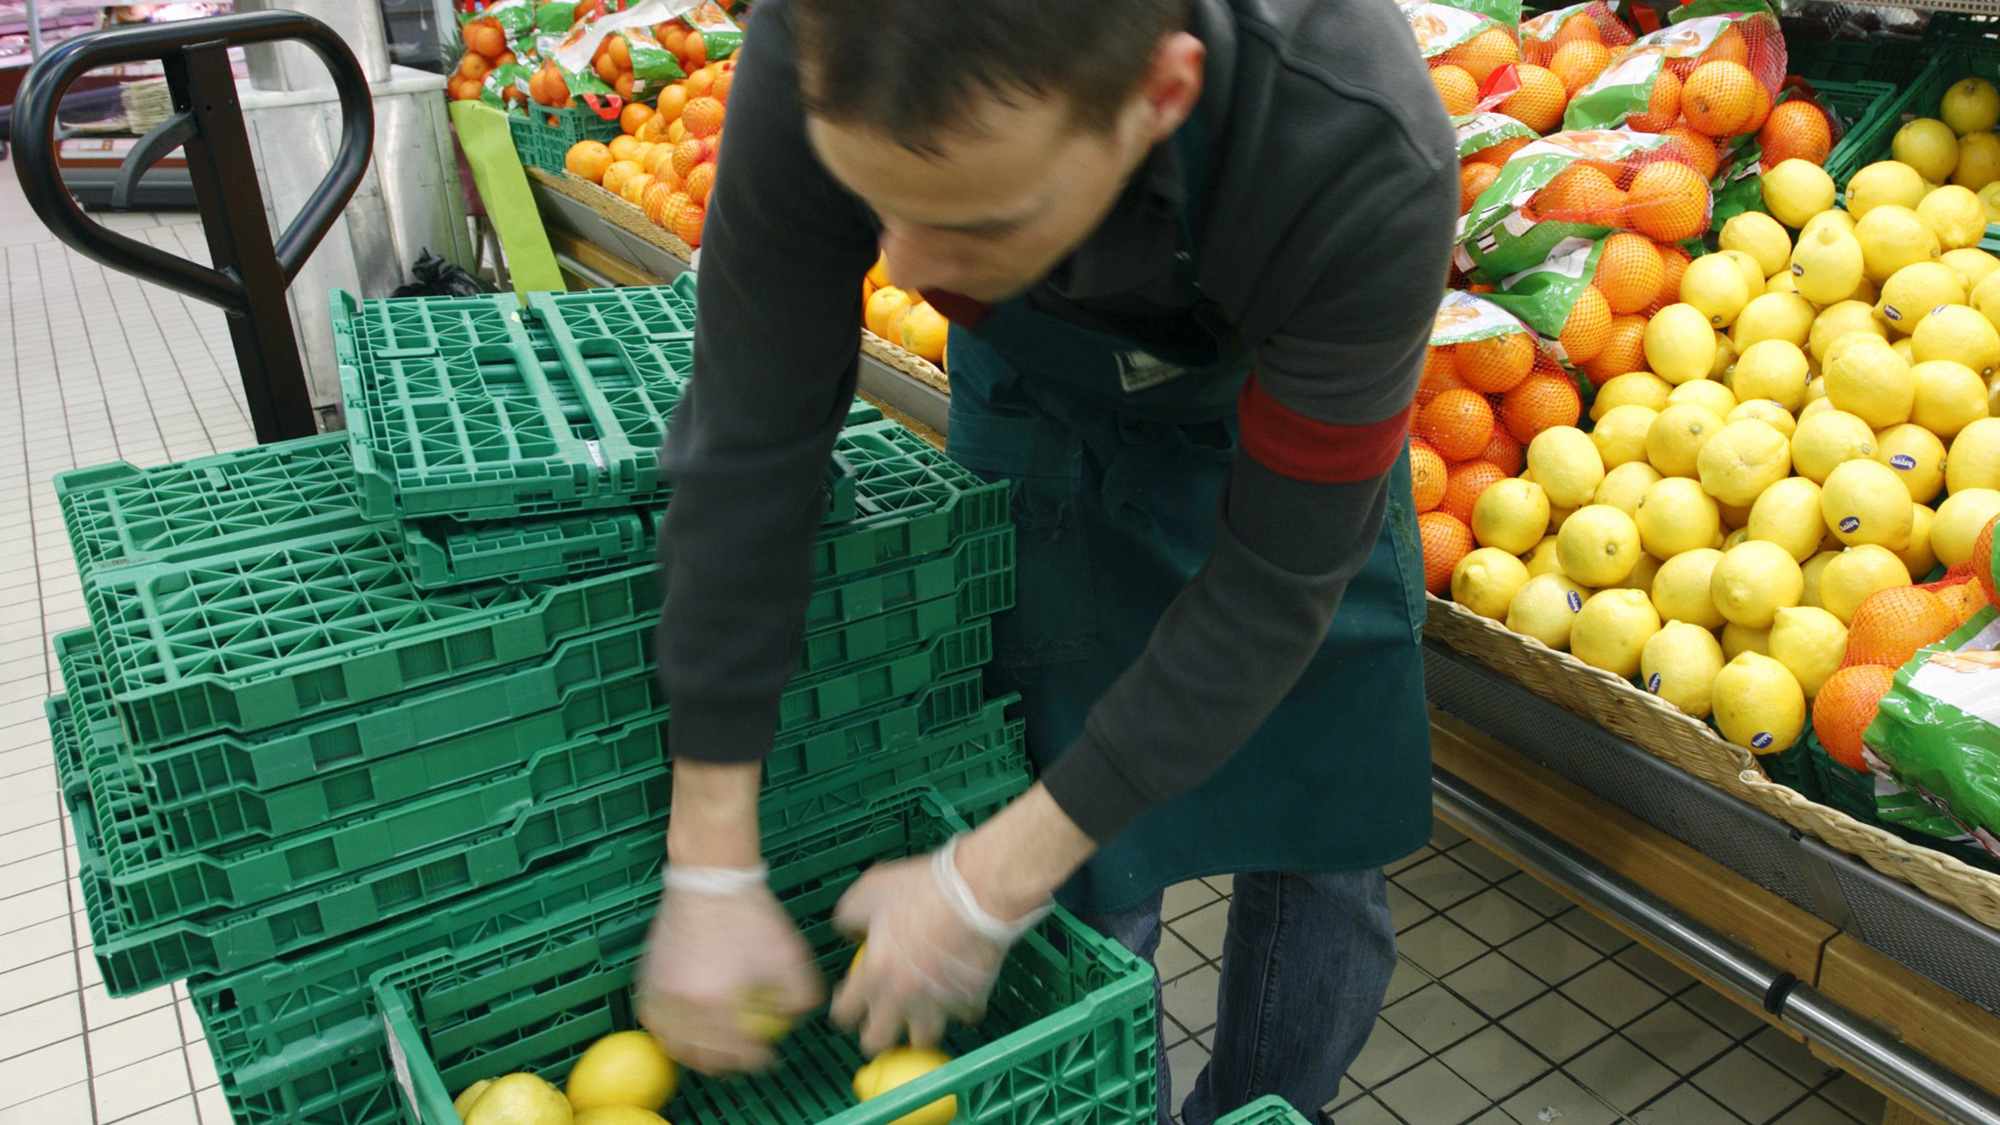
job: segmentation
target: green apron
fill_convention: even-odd
[[[1132,343],[1038,312],[1020,297],[995,307],[973,329],[952,325],[949,455],[985,477],[1011,479],[1018,536],[1018,605],[995,620],[996,659],[988,674],[995,692],[1020,692],[1030,755],[1044,768],[1079,737],[1090,709],[1141,654],[1162,614],[1212,551],[1217,497],[1237,445],[1236,399],[1252,366],[1252,351],[1195,288],[1204,354],[1153,356]],[[1100,914],[1133,908],[1159,890],[1188,878],[1246,871],[1332,871],[1379,866],[1411,853],[1430,837],[1430,742],[1419,640],[1426,603],[1406,457],[1392,470],[1387,518],[1368,561],[1351,583],[1322,648],[1272,715],[1216,775],[1188,794],[1151,810],[1093,858],[1060,897],[1070,908]],[[1193,288],[1192,237],[1199,173],[1193,171],[1182,233],[1183,274]],[[1184,169],[1202,169],[1196,125],[1176,136]]]

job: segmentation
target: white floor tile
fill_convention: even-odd
[[[84,1042],[80,1035],[0,1061],[0,1107],[24,1103],[84,1081],[88,1078]]]
[[[80,1004],[75,995],[63,994],[0,1015],[0,1059],[12,1058],[84,1034]]]
[[[179,1100],[187,1100],[192,1114],[192,1090],[185,1058],[180,1051],[174,1050],[116,1070],[98,1071],[92,1075],[92,1086],[100,1122],[108,1123]]]

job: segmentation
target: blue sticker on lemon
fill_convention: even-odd
[[[1839,522],[1838,527],[1840,531],[1848,533],[1853,533],[1859,528],[1860,524],[1858,517],[1852,516],[1845,516]]]
[[[1750,739],[1751,748],[1761,751],[1769,748],[1774,742],[1773,736],[1767,732],[1760,732]]]
[[[1913,470],[1917,465],[1916,459],[1912,456],[1907,454],[1894,454],[1890,459],[1890,464],[1894,469],[1905,471]]]
[[[1650,693],[1658,695],[1661,687],[1661,678],[1660,674],[1656,672],[1649,677],[1647,683],[1647,688]]]
[[[1572,590],[1566,592],[1566,601],[1573,613],[1580,612],[1583,605],[1583,600],[1581,596],[1578,592]]]

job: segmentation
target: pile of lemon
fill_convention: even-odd
[[[1648,324],[1644,370],[1618,375],[1598,389],[1589,433],[1568,426],[1543,433],[1529,445],[1523,475],[1495,483],[1476,500],[1471,526],[1479,545],[1454,570],[1451,595],[1466,608],[1640,685],[1691,716],[1711,719],[1728,740],[1762,753],[1786,749],[1804,731],[1809,701],[1841,663],[1854,610],[1870,595],[1969,559],[1980,531],[2000,510],[2000,416],[2000,260],[1976,247],[1986,230],[1986,212],[1971,188],[1931,183],[1913,167],[1892,160],[1865,167],[1847,184],[1845,210],[1826,171],[1790,160],[1766,173],[1761,187],[1769,212],[1732,217],[1719,232],[1720,250],[1688,266],[1677,297]]]

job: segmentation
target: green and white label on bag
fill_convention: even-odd
[[[1520,23],[1520,37],[1524,46],[1529,42],[1552,43],[1564,24],[1574,17],[1587,14],[1593,6],[1602,0],[1585,0],[1585,2],[1541,14]]]
[[[1642,36],[1615,58],[1599,76],[1576,93],[1564,115],[1564,130],[1613,128],[1624,123],[1627,117],[1647,111],[1654,85],[1670,60],[1693,58],[1708,50],[1725,31],[1746,16],[1708,16],[1687,21]]]
[[[1422,56],[1427,59],[1434,58],[1471,40],[1488,29],[1502,26],[1498,21],[1475,12],[1425,0],[1405,0],[1399,5],[1417,41]]]
[[[1445,293],[1434,321],[1430,342],[1431,346],[1443,346],[1491,338],[1504,335],[1529,333],[1529,328],[1518,319],[1492,302],[1480,296],[1461,291],[1453,290]]]
[[[1453,118],[1460,160],[1511,139],[1539,137],[1532,128],[1510,116],[1495,112],[1485,112],[1465,115]]]
[[[1559,359],[1569,362],[1557,338],[1565,326],[1577,301],[1593,279],[1602,252],[1603,240],[1572,237],[1557,243],[1547,260],[1502,280],[1496,292],[1486,295],[1490,301],[1514,315],[1550,341]]]
[[[1525,209],[1535,195],[1564,170],[1581,159],[1618,164],[1666,146],[1671,137],[1611,131],[1588,130],[1559,132],[1523,147],[1502,166],[1498,177],[1461,219],[1455,260],[1460,269],[1485,281],[1494,283],[1547,261],[1559,245],[1572,238],[1592,240],[1608,232],[1608,227],[1590,224],[1535,220]]]
[[[1940,644],[1926,647],[1897,672],[1895,687],[1882,699],[1879,713],[1863,737],[1870,752],[1887,768],[1896,784],[1921,799],[1914,803],[1891,792],[1885,805],[1878,785],[1878,809],[1885,818],[1941,839],[1970,843],[1998,859],[2000,854],[2000,724],[2000,613],[1989,606]]]

